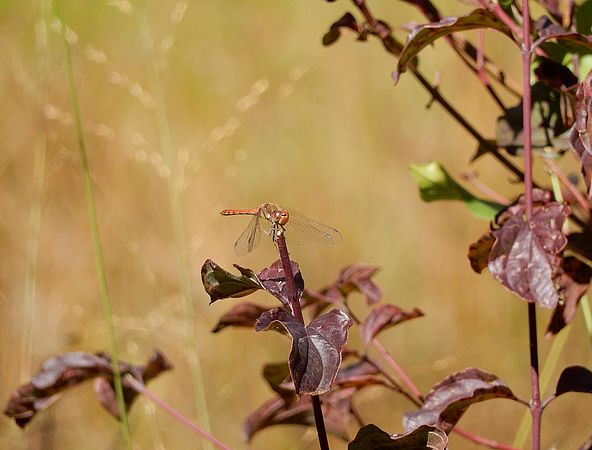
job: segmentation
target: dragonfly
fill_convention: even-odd
[[[253,216],[250,222],[234,244],[235,253],[239,256],[247,255],[260,244],[262,223],[265,228],[264,233],[270,236],[274,242],[283,233],[289,242],[298,245],[314,247],[330,246],[341,242],[341,233],[336,229],[313,220],[295,211],[281,207],[273,203],[265,203],[256,208],[250,209],[226,209],[220,212],[221,215],[229,216],[236,215],[248,215]]]

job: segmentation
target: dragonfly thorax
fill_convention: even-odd
[[[277,205],[269,203],[264,205],[261,209],[262,209],[264,217],[268,220],[274,224],[277,224],[283,226],[289,221],[289,211],[283,210]]]

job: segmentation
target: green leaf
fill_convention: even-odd
[[[460,185],[450,176],[439,162],[433,162],[425,165],[410,165],[410,170],[418,185],[421,199],[427,202],[442,200],[456,200],[464,202],[472,215],[477,218],[487,220],[492,220],[495,216],[504,206],[488,201],[476,197]]]

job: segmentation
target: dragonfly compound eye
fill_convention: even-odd
[[[279,218],[278,223],[283,226],[284,225],[289,221],[289,213],[286,211],[281,211],[279,214]]]

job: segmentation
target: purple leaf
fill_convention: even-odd
[[[567,31],[562,27],[554,23],[546,16],[542,16],[535,22],[535,29],[539,36],[538,43],[553,39],[572,52],[582,52],[589,53],[592,48],[592,37],[583,35],[579,33]]]
[[[336,285],[331,285],[331,286],[324,288],[319,291],[315,291],[308,289],[304,290],[301,304],[303,310],[307,309],[309,313],[309,317],[314,318],[318,317],[325,309],[340,302],[343,298],[339,290]]]
[[[424,403],[419,411],[406,414],[404,418],[404,430],[410,430],[423,425],[436,426],[447,433],[451,431],[470,405],[476,403],[495,398],[517,399],[507,385],[495,375],[476,368],[469,368],[451,375],[433,387],[426,397]]]
[[[378,306],[371,311],[363,321],[360,326],[360,331],[364,344],[367,346],[374,337],[382,331],[398,324],[424,315],[422,311],[416,308],[410,311],[405,311],[395,305],[389,304],[384,304]]]
[[[249,442],[256,433],[266,428],[277,425],[286,425],[290,424],[310,427],[315,425],[312,404],[310,397],[303,397],[293,402],[288,402],[283,398],[278,396],[269,400],[246,418],[243,430],[243,434],[245,441]],[[347,426],[350,416],[351,403],[336,394],[332,393],[322,397],[322,409],[326,427],[328,432],[344,440],[348,440]]]
[[[561,273],[559,278],[560,294],[563,299],[555,308],[547,330],[547,336],[555,335],[567,325],[573,321],[576,315],[578,303],[584,294],[588,291],[592,274],[592,269],[586,264],[577,259],[576,257],[571,256],[565,258],[562,262],[561,269]]]
[[[269,267],[262,270],[257,276],[265,290],[272,294],[277,298],[285,305],[289,307],[291,306],[284,270],[281,261],[277,260]],[[296,286],[298,301],[300,299],[304,290],[304,282],[297,262],[291,261],[292,270]]]
[[[353,441],[348,445],[348,450],[418,450],[422,449],[445,450],[448,444],[448,437],[444,432],[434,427],[423,425],[413,430],[401,435],[390,435],[375,425],[370,424],[361,428]]]
[[[380,374],[378,368],[373,364],[366,360],[363,359],[348,366],[340,368],[334,383],[341,388],[355,387],[359,389],[373,385],[386,385]]]
[[[283,333],[288,333],[292,340],[292,345],[289,358],[290,373],[298,395],[319,395],[329,390],[337,374],[341,361],[341,352],[347,340],[347,333],[353,322],[346,314],[338,310],[333,310],[315,319],[306,327],[289,312],[284,309],[278,308],[263,313],[257,321],[256,331],[274,330]]]
[[[263,287],[256,274],[252,270],[233,265],[241,272],[240,276],[235,275],[223,269],[214,262],[208,259],[203,264],[201,271],[202,282],[206,291],[209,295],[212,303],[220,299],[229,298],[242,297],[250,294]]]
[[[437,22],[418,26],[409,34],[404,48],[399,58],[396,70],[392,74],[393,81],[397,83],[401,73],[403,73],[411,62],[421,50],[439,38],[453,33],[475,29],[486,28],[490,28],[501,32],[512,38],[511,31],[496,15],[489,11],[484,9],[476,9],[467,15],[456,17],[446,17]]]
[[[332,44],[337,41],[341,37],[341,28],[349,29],[359,34],[363,32],[363,27],[358,24],[355,18],[351,13],[347,12],[339,19],[333,23],[330,27],[329,31],[323,36],[322,40],[323,46],[328,46]]]
[[[558,396],[568,392],[592,393],[592,372],[586,368],[581,366],[571,366],[564,369],[559,378],[556,389],[555,396]]]
[[[495,240],[491,232],[487,232],[477,241],[470,245],[468,255],[472,269],[477,273],[481,273],[487,266],[490,252]]]
[[[218,323],[212,330],[213,333],[217,333],[228,326],[239,327],[245,327],[254,328],[257,318],[264,312],[272,308],[248,302],[244,302],[236,305],[221,317]]]
[[[592,72],[590,72],[584,81],[581,83],[576,92],[575,109],[575,114],[576,120],[572,127],[570,134],[570,142],[573,149],[580,161],[581,170],[588,192],[588,198],[592,197],[592,144],[591,140],[592,130]]]
[[[353,292],[359,292],[366,296],[366,301],[368,305],[374,304],[380,301],[382,294],[381,290],[371,279],[378,271],[380,267],[364,264],[355,264],[343,268],[335,285],[344,297]]]
[[[281,397],[288,401],[296,399],[293,383],[288,387],[290,379],[290,372],[287,360],[279,363],[269,363],[264,366],[263,371],[263,376],[271,388],[273,390]]]
[[[93,378],[102,380],[108,386],[113,383],[112,369],[109,357],[103,353],[95,355],[79,352],[61,354],[51,358],[42,364],[41,370],[34,375],[29,383],[21,386],[12,394],[4,411],[7,416],[13,418],[20,427],[25,427],[36,414],[50,406],[64,390],[78,385],[85,381]],[[162,371],[169,370],[172,366],[161,353],[156,351],[145,366],[136,366],[121,362],[119,364],[122,376],[129,374],[146,383],[151,379],[159,375]],[[104,384],[98,398],[111,413],[118,418],[118,408],[114,399],[113,388],[106,388]],[[131,405],[137,393],[130,388],[127,388],[124,382],[124,397],[128,409]]]
[[[525,209],[523,196],[516,203],[498,215],[497,221],[501,227],[491,232],[496,240],[489,255],[488,270],[507,288],[526,300],[552,309],[559,301],[556,284],[560,269],[561,253],[568,241],[562,231],[563,224],[570,212],[569,207],[550,201],[543,191],[533,193],[539,199],[533,209],[532,219],[529,223],[524,220]]]

